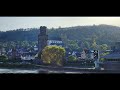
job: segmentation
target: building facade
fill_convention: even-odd
[[[38,52],[42,52],[42,50],[45,49],[43,48],[47,46],[48,35],[47,34],[47,27],[43,26],[40,27],[40,32],[38,36]]]
[[[63,42],[60,40],[49,40],[47,41],[48,45],[49,46],[54,45],[63,47]]]
[[[109,54],[103,57],[105,60],[103,64],[104,69],[107,70],[120,70],[120,42],[116,42],[112,49],[112,52]]]

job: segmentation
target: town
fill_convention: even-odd
[[[50,53],[44,52],[46,54],[44,55],[43,56],[43,51],[45,51],[44,49],[48,46],[48,47],[52,47],[52,46],[56,48],[57,51],[57,48],[55,47],[63,48],[65,51],[65,55],[59,54],[63,57],[62,58],[61,60],[63,61],[62,65],[58,64],[55,64],[57,61],[54,61],[54,65],[53,63],[52,67],[57,66],[63,66],[60,68],[65,67],[74,68],[87,69],[91,68],[91,70],[97,70],[101,71],[108,70],[115,70],[115,71],[120,69],[120,65],[119,61],[120,57],[119,53],[120,49],[120,42],[115,42],[115,45],[109,50],[100,51],[96,49],[89,49],[83,48],[82,51],[74,50],[71,51],[68,47],[66,43],[64,43],[64,42],[61,38],[57,39],[53,39],[53,40],[48,39],[47,31],[47,27],[45,26],[41,26],[39,31],[38,38],[38,43],[37,43],[33,46],[30,47],[32,48],[25,47],[27,48],[25,48],[21,46],[16,44],[17,45],[12,48],[9,48],[7,49],[3,47],[1,47],[0,52],[0,64],[1,68],[3,66],[5,67],[10,65],[11,68],[13,64],[14,65],[18,65],[19,68],[21,66],[19,65],[24,65],[25,67],[29,64],[30,65],[38,66],[41,65],[45,66],[49,66],[50,65],[43,62],[49,62],[50,64],[50,61],[44,60],[42,59],[46,59],[45,56],[49,60],[50,55],[47,55]],[[101,56],[101,55],[103,52],[108,54]],[[56,52],[53,48],[53,53]],[[52,58],[53,60],[57,55]],[[60,57],[58,57],[58,61],[59,60]],[[52,53],[51,56],[52,57]],[[5,64],[7,65],[4,65]]]

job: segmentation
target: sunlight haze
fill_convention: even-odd
[[[42,25],[49,27],[47,28],[52,28],[52,27],[56,28],[61,27],[69,27],[76,26],[91,25],[96,24],[94,25],[104,24],[118,26],[120,26],[120,17],[0,17],[0,31],[5,31],[17,29],[22,28],[39,28],[40,26],[44,26]]]

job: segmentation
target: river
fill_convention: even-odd
[[[36,69],[31,70],[33,69],[29,70],[30,69],[0,69],[0,74],[1,74],[5,73],[3,74],[7,73],[5,74],[10,73],[16,73],[17,74],[22,73],[20,74],[24,73],[22,74],[30,73],[34,74],[38,73],[38,70]]]
[[[50,68],[47,67],[47,68],[45,67],[44,68],[43,67],[38,69],[8,69],[8,68],[2,68],[0,69],[0,74],[7,74],[7,73],[12,73],[12,74],[28,74],[28,73],[31,73],[31,74],[38,74],[38,73],[83,73],[84,72],[84,73],[88,73],[88,72],[91,73],[90,71],[89,68],[87,68],[88,71],[86,71],[86,68],[85,71],[81,69],[84,69],[84,68],[73,68],[73,67],[69,67],[69,68],[68,67],[65,67],[61,69],[61,68],[57,69],[54,68],[54,69],[53,68],[50,69]],[[92,68],[93,69],[93,68]],[[93,70],[92,71],[93,71]]]

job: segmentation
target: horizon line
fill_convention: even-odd
[[[120,26],[108,24],[93,24],[91,25],[81,25],[69,26],[65,26],[61,27],[63,26],[55,27],[49,27],[49,28],[45,25],[41,25],[40,27],[33,27],[23,28],[19,28],[7,30],[0,30],[0,32],[1,32],[14,31],[15,29],[15,31],[19,29],[33,29],[33,28],[38,29],[42,26],[46,26],[48,30],[49,29],[52,29],[52,28],[56,29],[63,28],[69,28],[82,26],[94,26],[105,25],[117,27],[120,27]],[[28,30],[28,31],[29,31],[30,30]]]

